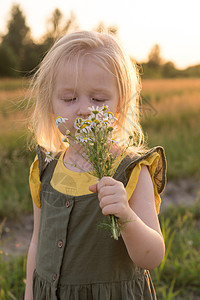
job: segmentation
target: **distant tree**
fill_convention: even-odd
[[[43,46],[39,44],[33,43],[35,42],[30,42],[29,45],[28,43],[24,49],[24,58],[21,64],[21,68],[23,71],[22,75],[26,76],[30,76],[33,75],[42,59],[45,53]]]
[[[78,30],[79,26],[77,22],[75,14],[71,11],[70,16],[67,20],[62,13],[57,7],[53,12],[52,16],[48,19],[47,24],[47,31],[43,37],[43,43],[42,43],[45,50],[49,50],[47,49],[53,44],[56,39],[70,32]]]
[[[189,67],[184,70],[182,70],[180,71],[182,75],[182,76],[187,77],[200,77],[200,64],[196,65],[194,65]]]
[[[157,44],[155,44],[152,48],[148,56],[148,62],[146,63],[142,63],[143,74],[143,78],[161,78],[162,76],[162,66],[163,60],[161,57],[161,53],[160,46]]]
[[[3,36],[2,41],[2,43],[7,45],[12,48],[12,49],[19,58],[21,61],[23,58],[23,53],[24,47],[30,40],[30,29],[26,24],[26,20],[19,6],[20,5],[13,5],[11,9],[11,17],[9,21],[7,26],[8,30],[7,34]]]
[[[164,78],[169,78],[176,77],[177,75],[177,71],[173,62],[170,61],[166,62],[166,63],[162,65],[162,74]]]
[[[59,8],[55,9],[51,18],[51,20],[50,18],[52,24],[53,30],[52,30],[54,35],[59,35],[59,31],[61,30],[60,28],[60,24],[63,16],[60,10],[58,9]]]
[[[162,63],[161,52],[160,46],[157,44],[155,44],[152,48],[148,56],[148,62],[149,66],[156,68],[160,66]]]
[[[1,44],[0,47],[0,77],[15,77],[19,75],[19,61],[12,48],[9,46],[5,44]]]
[[[119,34],[118,33],[118,27],[115,25],[106,26],[104,22],[100,21],[98,25],[94,28],[94,32],[95,31],[102,33],[100,32],[105,32],[115,35]]]

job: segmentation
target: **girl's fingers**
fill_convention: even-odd
[[[116,189],[112,186],[102,186],[99,190],[99,186],[98,189],[98,195],[99,201],[102,197],[106,196],[113,195],[111,196],[115,195],[116,191]]]
[[[92,192],[97,193],[98,192],[97,188],[97,184],[89,186],[89,190]]]
[[[99,204],[102,209],[106,206],[116,204],[119,202],[114,200],[113,201],[113,197],[112,195],[109,195],[105,196],[100,199],[98,200],[100,200]]]
[[[115,184],[115,180],[113,178],[109,177],[103,177],[97,184],[89,186],[89,189],[91,192],[98,193],[101,188],[105,186],[115,185],[113,184]]]
[[[102,214],[105,215],[113,215],[118,216],[120,212],[121,208],[120,210],[120,206],[119,203],[112,203],[108,205],[107,205],[102,208]]]
[[[111,177],[103,177],[98,183],[98,190],[99,190],[104,186],[114,186],[116,184],[116,180]]]

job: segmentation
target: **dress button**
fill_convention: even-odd
[[[65,206],[68,208],[70,206],[70,202],[68,201],[66,201]]]
[[[61,239],[60,242],[59,240],[57,244],[59,248],[62,248],[63,244],[63,241]]]
[[[55,272],[52,277],[53,281],[55,281],[57,277],[57,274]]]

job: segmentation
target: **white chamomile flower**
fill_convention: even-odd
[[[92,141],[90,138],[85,137],[81,140],[85,143]]]
[[[64,138],[62,138],[62,142],[68,142],[68,138],[65,134]]]
[[[65,123],[68,119],[69,118],[64,118],[60,116],[59,115],[56,119],[56,125],[58,128],[60,124]]]
[[[75,135],[74,140],[75,143],[77,144],[81,142],[81,140],[79,139],[81,139],[80,136],[81,135]]]
[[[102,125],[109,125],[109,120],[108,119],[104,119],[102,122]]]
[[[97,105],[96,107],[92,106],[93,107],[88,107],[88,108],[92,113],[95,117],[97,115],[100,113],[100,109]]]
[[[99,119],[95,119],[94,121],[93,119],[93,125],[97,126],[100,125],[101,125],[101,123]]]
[[[79,128],[81,134],[83,132],[88,133],[90,130],[91,132],[91,127],[93,123],[92,122],[91,120],[87,119],[85,120],[84,121],[80,127]]]
[[[56,152],[50,151],[46,153],[46,155],[45,162],[49,163],[54,160],[55,157],[54,154]]]
[[[82,129],[81,128],[80,132],[83,133],[87,134],[88,133],[92,130],[91,129],[90,127],[86,127]]]
[[[100,107],[100,111],[103,112],[104,112],[108,109],[108,105],[104,105]]]
[[[88,141],[93,141],[89,138],[85,137],[83,137],[80,136],[76,138],[78,142],[85,143],[90,142]]]
[[[108,137],[108,141],[109,141],[116,144],[118,143],[115,139],[109,138]]]
[[[89,119],[85,119],[84,121],[84,125],[90,126],[92,123],[93,122]]]
[[[104,118],[109,119],[111,121],[115,119],[114,114],[111,112],[107,112],[104,114]]]
[[[81,118],[76,118],[74,122],[74,125],[75,129],[79,129],[81,126],[83,122],[83,119]]]
[[[70,136],[71,134],[70,130],[67,129],[66,132],[66,137]]]

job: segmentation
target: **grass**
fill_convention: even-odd
[[[165,148],[168,164],[168,170],[167,174],[168,180],[173,179],[179,179],[193,177],[200,180],[200,157],[199,153],[200,145],[200,128],[199,124],[200,106],[200,79],[186,79],[162,80],[144,80],[142,97],[143,99],[142,124],[145,133],[149,141],[149,148],[157,145],[161,145]],[[19,79],[5,79],[0,81],[0,151],[1,155],[0,174],[0,212],[0,217],[8,217],[19,216],[24,213],[31,212],[32,208],[28,185],[28,175],[31,162],[34,156],[34,152],[29,152],[26,141],[26,129],[25,125],[26,115],[20,101],[26,96],[28,81]]]
[[[0,217],[15,218],[19,217],[25,213],[28,213],[32,211],[32,204],[28,185],[29,169],[35,153],[30,152],[26,147],[26,137],[24,131],[20,131],[0,136],[0,151],[1,155],[0,174]]]
[[[166,246],[166,254],[164,259],[160,266],[151,272],[158,299],[167,300],[178,300],[185,299],[190,300],[199,299],[200,295],[200,281],[199,277],[200,267],[200,238],[199,234],[200,226],[200,197],[193,206],[187,207],[179,206],[178,208],[170,207],[163,212],[160,218],[161,226]],[[24,282],[25,276],[26,257],[5,259],[5,254],[0,250],[0,280],[1,284],[0,289],[0,300],[8,300],[13,299],[22,300],[25,286]]]
[[[150,147],[155,145],[160,144],[164,147],[166,152],[168,163],[168,179],[178,179],[190,177],[195,177],[200,180],[200,158],[199,154],[200,144],[200,128],[199,124],[200,108],[199,110],[179,113],[179,115],[175,117],[171,114],[166,116],[160,115],[159,114],[154,117],[151,116],[146,118],[143,122],[143,127],[150,140],[149,145]]]
[[[196,178],[200,180],[200,128],[199,124],[200,106],[200,79],[177,79],[173,80],[143,80],[143,112],[142,123],[145,133],[149,138],[149,146],[162,145],[165,149],[168,162],[168,179]],[[29,168],[35,154],[29,151],[27,145],[26,129],[22,121],[26,117],[23,108],[17,104],[24,98],[28,83],[19,79],[15,80],[0,80],[0,169],[0,221],[4,218],[16,218],[32,211],[32,204],[28,184]],[[200,199],[197,199],[195,205],[188,207],[169,207],[161,213],[160,220],[166,245],[166,255],[160,267],[151,272],[157,293],[158,299],[167,300],[174,299],[178,300],[183,299],[192,300],[200,298],[200,281],[199,277],[200,269]],[[0,245],[0,300],[23,299],[26,257],[8,259],[2,251]]]
[[[176,209],[172,206],[165,210],[161,216],[161,224],[163,235],[165,239],[166,249],[166,254],[164,259],[160,266],[152,272],[152,275],[159,299],[197,299],[200,295],[200,281],[199,277],[200,267],[200,238],[199,234],[200,226],[200,197],[197,197],[196,203],[190,207],[179,206]]]
[[[1,79],[0,82],[0,91],[15,91],[23,88],[23,89],[28,87],[28,80],[26,79],[21,78],[17,79],[13,78],[14,79],[6,78],[5,79]]]
[[[26,262],[26,258],[24,257],[18,257],[14,259],[11,257],[7,257],[5,253],[1,250],[1,242],[0,245],[0,300],[22,300],[24,295],[25,284],[24,282],[25,276]],[[2,229],[4,224],[4,220],[0,225],[0,239],[1,237]]]
[[[199,154],[200,144],[200,128],[199,124],[200,106],[200,80],[182,80],[150,80],[144,81],[144,90],[142,96],[143,102],[142,121],[142,125],[145,133],[148,138],[150,147],[160,144],[165,148],[168,162],[168,179],[178,179],[192,177],[200,178],[200,158]]]

